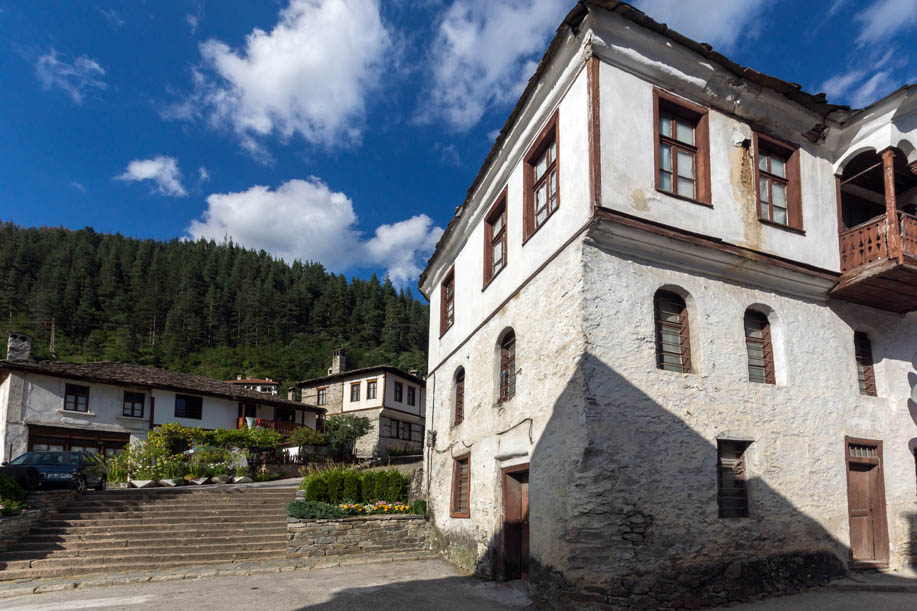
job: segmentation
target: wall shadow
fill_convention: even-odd
[[[845,500],[842,507],[809,506],[816,519],[797,507],[808,502],[802,494],[792,502],[758,475],[764,448],[756,448],[755,430],[722,438],[750,441],[747,452],[749,518],[718,518],[717,499],[717,445],[702,437],[675,413],[691,409],[697,400],[683,397],[700,391],[687,378],[668,408],[659,404],[595,356],[586,353],[555,404],[549,422],[531,452],[529,478],[530,526],[530,581],[532,593],[541,604],[556,608],[700,608],[801,591],[846,574],[851,551],[827,531],[820,521],[847,528],[846,488],[836,493]],[[498,579],[501,533],[498,529],[474,567],[478,575]],[[452,545],[448,533],[438,533],[440,549]],[[800,479],[816,477],[800,462]],[[805,490],[805,481],[796,482],[792,490]],[[911,515],[912,541],[917,522]],[[777,468],[793,465],[790,457]],[[818,447],[818,455],[832,455]]]

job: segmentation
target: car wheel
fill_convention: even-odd
[[[106,488],[107,480],[106,476],[102,476],[99,481],[99,483],[95,488],[95,490],[100,491],[104,491]]]
[[[77,491],[81,493],[87,492],[88,487],[86,477],[81,475],[77,483]]]

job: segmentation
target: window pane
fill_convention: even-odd
[[[758,161],[759,169],[764,171],[768,171],[767,162],[767,155],[763,153],[758,153]]]
[[[762,218],[767,219],[769,218],[769,207],[767,201],[761,201],[760,204],[759,216]]]
[[[498,241],[497,243],[493,245],[493,257],[492,259],[494,267],[494,271],[496,271],[502,267],[502,260],[503,256],[502,249],[502,241]]]
[[[687,144],[694,145],[695,140],[694,135],[694,125],[683,119],[676,119],[677,132],[676,139]]]
[[[787,216],[786,209],[774,205],[773,210],[773,221],[777,223],[783,224],[787,224]]]
[[[775,206],[786,207],[786,186],[776,181],[772,181],[772,192],[773,202]]]
[[[534,179],[537,181],[544,173],[547,167],[547,157],[545,153],[534,163]]]
[[[686,197],[695,198],[694,185],[694,181],[690,179],[682,178],[678,178],[678,194]]]
[[[672,191],[672,174],[661,170],[660,173],[660,189],[667,191]]]
[[[556,142],[553,141],[547,151],[547,162],[549,166],[556,158]]]
[[[492,227],[492,235],[497,236],[503,228],[503,217],[501,213],[494,221]]]
[[[664,170],[671,172],[672,170],[672,146],[663,143],[660,147],[660,167]]]
[[[768,178],[761,177],[759,181],[759,194],[761,202],[768,202]],[[767,216],[767,214],[763,214],[762,216]]]
[[[695,177],[694,172],[694,156],[693,154],[681,151],[677,151],[678,173],[679,176],[693,179]]]
[[[661,113],[659,120],[659,128],[660,134],[664,135],[668,137],[672,137],[671,126],[671,115]]]
[[[556,172],[552,171],[548,177],[547,184],[548,185],[549,205],[548,207],[551,212],[556,208]]]
[[[769,171],[773,174],[778,176],[782,178],[786,178],[786,171],[785,160],[782,158],[774,155],[770,155],[771,170]]]

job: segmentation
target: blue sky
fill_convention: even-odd
[[[287,258],[320,261],[330,270],[351,275],[388,274],[400,285],[413,285],[426,257],[470,185],[496,134],[573,0],[346,0],[61,2],[0,2],[0,219],[28,226],[85,227],[139,237],[222,237]],[[681,32],[712,45],[737,62],[802,85],[810,92],[827,91],[831,102],[863,106],[917,78],[917,0],[774,0],[641,0],[636,6]]]

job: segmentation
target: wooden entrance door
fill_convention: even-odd
[[[502,533],[502,572],[505,579],[528,579],[529,541],[529,500],[528,496],[529,478],[528,465],[507,468],[503,470],[503,489],[504,517]]]
[[[889,552],[882,459],[882,441],[848,438],[845,441],[851,556],[853,564],[871,566],[887,564]]]

